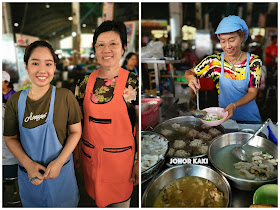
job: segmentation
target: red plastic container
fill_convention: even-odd
[[[143,112],[141,112],[141,124],[142,130],[145,130],[149,126],[153,128],[158,124],[159,120],[159,112],[160,104],[162,103],[162,99],[160,98],[142,98],[141,101],[141,103],[147,103],[151,101],[157,101],[157,104],[155,104],[152,106],[147,110]]]

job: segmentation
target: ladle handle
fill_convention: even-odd
[[[196,92],[197,106],[197,110],[201,110],[199,108],[199,90],[200,89],[196,88]]]
[[[263,124],[263,126],[262,124],[253,136],[255,136],[259,134],[264,127],[268,125],[271,120],[269,117]]]
[[[269,117],[258,129],[254,134],[253,136],[249,138],[249,139],[242,147],[246,145],[247,145],[248,142],[253,138],[259,134],[263,128],[267,126],[271,120]]]

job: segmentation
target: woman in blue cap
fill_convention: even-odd
[[[243,20],[237,16],[229,16],[222,19],[215,33],[218,37],[223,51],[222,53],[210,55],[204,59],[193,69],[186,71],[185,76],[189,83],[189,87],[193,89],[196,94],[196,88],[199,89],[200,85],[197,79],[203,77],[212,78],[215,84],[219,94],[219,106],[226,109],[223,110],[229,112],[227,119],[232,118],[233,120],[247,122],[258,123],[262,121],[255,100],[260,84],[261,67],[262,63],[260,59],[257,55],[247,53],[242,51],[241,48],[242,42],[247,40],[249,34],[249,30],[244,20]]]

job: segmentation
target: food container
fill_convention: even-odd
[[[253,134],[246,133],[240,132],[236,132],[234,133],[230,133],[222,135],[214,139],[210,145],[208,149],[208,157],[210,161],[217,170],[227,178],[232,186],[233,186],[241,190],[249,191],[253,191],[257,189],[259,187],[265,184],[272,183],[276,182],[277,178],[277,177],[273,179],[269,180],[250,180],[236,177],[231,175],[227,173],[221,168],[219,168],[216,164],[213,159],[214,155],[222,148],[228,145],[235,144],[241,144],[239,145],[246,143],[247,141]],[[270,154],[276,158],[278,158],[278,147],[273,143],[269,140],[261,137],[259,136],[255,136],[248,144],[248,145],[256,147],[261,149],[261,150]]]
[[[165,160],[166,159],[161,159],[161,160],[156,163],[156,164],[142,172],[141,173],[141,183],[143,183],[147,181],[153,177],[156,176],[159,171],[163,165]],[[141,136],[144,135],[157,135],[164,138],[167,142],[168,141],[163,135],[150,131],[141,131]],[[169,144],[168,143],[168,147],[164,155],[162,156],[166,157],[169,148]]]
[[[141,103],[147,103],[152,101],[156,101],[158,103],[153,105],[149,108],[149,109],[143,112],[141,112],[141,124],[142,130],[144,130],[148,127],[154,127],[158,124],[159,120],[159,112],[160,104],[162,103],[162,99],[160,98],[142,98],[141,101]]]
[[[148,186],[145,191],[143,195],[142,202],[142,207],[153,207],[154,202],[157,196],[162,189],[169,184],[175,180],[187,176],[195,176],[203,178],[210,180],[214,184],[215,184],[219,191],[223,192],[224,198],[225,207],[230,207],[231,203],[231,189],[229,184],[227,180],[220,174],[209,167],[205,166],[197,165],[180,165],[168,169],[164,171],[153,180]]]

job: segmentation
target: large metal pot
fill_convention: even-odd
[[[220,174],[209,167],[200,165],[180,165],[168,169],[164,171],[153,180],[146,189],[143,195],[142,202],[142,207],[153,207],[154,202],[157,196],[162,189],[176,179],[181,178],[187,176],[195,176],[203,178],[210,180],[214,184],[215,184],[219,191],[223,192],[225,201],[225,207],[230,207],[231,203],[231,191],[230,186],[227,180]]]
[[[213,159],[214,155],[222,148],[228,145],[235,144],[244,144],[253,134],[246,133],[240,132],[236,132],[234,133],[230,133],[222,135],[214,139],[210,145],[208,149],[208,157],[213,166],[227,178],[232,185],[241,190],[249,191],[253,191],[255,190],[262,185],[270,183],[276,182],[277,178],[270,180],[260,181],[262,180],[252,180],[244,179],[232,176],[227,173],[221,168],[219,168],[216,164]],[[249,143],[250,146],[253,146],[259,148],[263,151],[267,152],[276,158],[278,158],[278,147],[273,143],[269,140],[261,137],[259,136],[255,136]]]
[[[172,124],[177,123],[188,127],[193,128],[199,131],[202,131],[201,126],[204,124],[199,120],[201,119],[196,118],[193,116],[182,116],[178,117],[172,118],[161,123],[156,126],[153,130],[154,132],[161,133],[162,130],[168,128],[166,129],[170,129],[172,126]],[[213,127],[215,128],[221,132],[222,134],[226,133],[224,127],[221,125]],[[166,136],[166,137],[171,144],[172,144],[174,140],[178,139],[177,137],[173,137],[172,135],[170,136]],[[207,155],[208,154],[201,154],[203,155],[197,155],[191,157],[193,158],[203,157]],[[210,143],[206,141],[205,141],[208,145]],[[183,134],[182,134],[182,136],[187,136]]]
[[[151,167],[142,172],[141,173],[141,183],[143,183],[150,179],[151,178],[157,175],[157,174],[163,165],[165,160],[166,159],[161,159],[161,160]],[[167,141],[168,141],[164,136],[158,133],[157,133],[150,131],[141,131],[141,136],[146,135],[157,135],[163,138]],[[168,146],[167,150],[163,156],[166,157],[169,147],[169,143]]]

